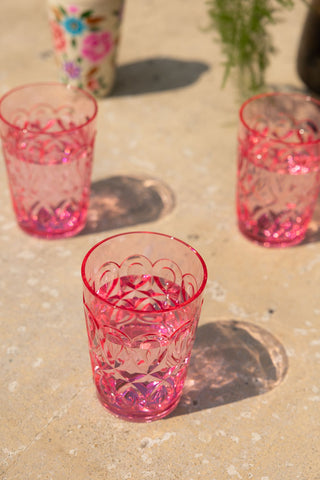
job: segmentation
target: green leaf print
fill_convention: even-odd
[[[92,15],[93,14],[93,10],[88,10],[82,13],[80,18],[86,18]]]
[[[61,13],[66,16],[67,15],[67,11],[61,6],[58,7]]]

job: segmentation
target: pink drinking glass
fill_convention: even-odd
[[[97,102],[91,95],[79,89],[57,83],[39,83],[21,86],[6,93],[0,100],[0,133],[13,205],[18,225],[29,234],[48,239],[73,236],[85,227],[90,193],[91,175],[96,128]]]
[[[108,238],[94,246],[86,255],[82,264],[82,276],[84,287],[83,298],[93,376],[99,401],[114,415],[130,421],[145,422],[159,419],[169,414],[177,405],[182,393],[203,299],[203,294],[207,278],[206,264],[201,257],[192,247],[177,239],[160,233],[144,232],[130,232]]]
[[[304,239],[320,190],[320,102],[312,97],[300,94],[270,93],[253,97],[246,101],[240,110],[238,149],[237,210],[239,229],[248,239],[267,247],[283,247],[298,244]]]

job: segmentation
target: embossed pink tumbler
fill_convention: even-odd
[[[13,205],[18,224],[25,232],[38,237],[51,239],[75,235],[85,226],[86,222],[90,191],[91,174],[96,127],[97,103],[91,95],[81,90],[58,83],[36,83],[22,86],[8,92],[0,100],[0,133]]]
[[[304,239],[320,190],[320,102],[307,95],[279,93],[270,93],[250,98],[244,103],[240,110],[238,153],[237,212],[240,231],[248,238],[266,247],[283,247],[298,244]]]
[[[130,421],[145,422],[159,419],[169,414],[177,405],[182,393],[201,309],[207,276],[206,266],[202,258],[193,248],[178,239],[158,233],[146,232],[130,232],[108,238],[94,246],[85,256],[82,266],[82,276],[84,287],[83,297],[93,375],[99,401],[114,415]]]

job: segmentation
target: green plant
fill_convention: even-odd
[[[270,62],[270,55],[275,52],[271,34],[268,30],[269,26],[278,22],[280,10],[293,8],[294,0],[208,0],[210,21],[209,30],[213,29],[218,33],[223,55],[226,59],[222,87],[226,84],[232,70],[235,70],[241,91],[248,89],[253,92],[261,90],[265,83],[265,75],[266,69]]]

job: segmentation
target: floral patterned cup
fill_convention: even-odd
[[[49,18],[55,55],[59,68],[61,81],[87,90],[97,97],[103,97],[109,95],[114,85],[116,70],[116,59],[124,1],[125,0],[48,0]]]

